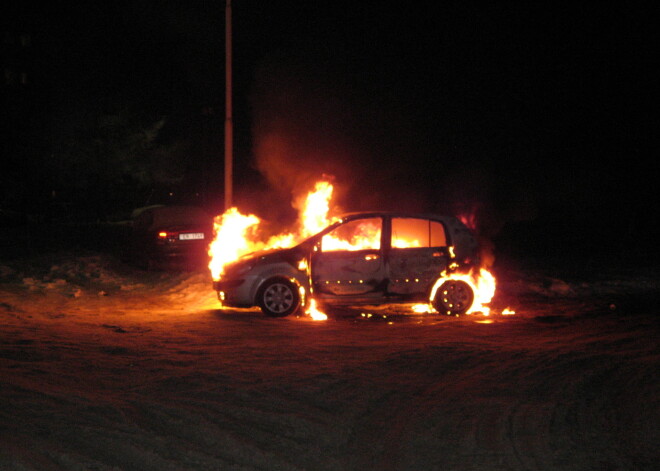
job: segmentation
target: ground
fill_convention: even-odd
[[[255,310],[232,310],[219,307],[207,272],[146,272],[130,267],[107,253],[67,251],[0,262],[0,470],[364,470],[654,470],[659,457],[657,275],[647,272],[595,274],[586,280],[513,265],[499,267],[495,314],[457,317],[411,314],[402,306],[328,311],[330,320],[318,322],[304,317],[268,318]],[[507,305],[517,311],[512,317],[499,314]]]

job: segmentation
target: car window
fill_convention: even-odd
[[[349,251],[364,250],[379,250],[382,230],[382,223],[381,218],[367,218],[350,221],[337,227],[327,234],[322,237],[321,244],[321,250],[325,252],[330,251],[345,250]]]
[[[427,219],[409,218],[392,218],[392,234],[391,247],[396,248],[421,247],[439,247],[446,246],[446,239],[444,227],[441,223]]]
[[[184,206],[167,206],[165,207],[157,208],[152,211],[153,215],[153,220],[152,225],[157,227],[187,225],[210,225],[213,219],[201,209],[196,207]]]

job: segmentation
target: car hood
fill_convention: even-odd
[[[302,255],[303,251],[299,246],[291,248],[273,249],[257,251],[246,254],[240,257],[235,263],[242,263],[254,261],[258,261],[264,263],[270,263],[280,261],[289,261],[287,260],[298,258]]]

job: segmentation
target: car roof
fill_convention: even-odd
[[[154,205],[154,206],[143,208],[139,211],[134,211],[134,227],[145,229],[156,229],[160,227],[183,225],[211,225],[212,221],[212,217],[202,209],[198,207],[189,205],[172,205],[168,206],[162,205]]]
[[[338,226],[347,222],[354,220],[365,218],[387,217],[394,218],[410,218],[434,220],[442,223],[454,228],[460,227],[465,228],[465,226],[458,218],[451,216],[445,216],[434,214],[391,211],[369,211],[365,212],[357,212],[345,213],[338,218],[335,222],[326,227],[318,233],[308,239],[312,239],[329,232]]]
[[[426,213],[418,213],[394,211],[368,211],[366,212],[352,212],[341,215],[340,218],[343,222],[354,219],[374,217],[393,217],[406,218],[429,219],[446,222],[452,222],[457,221],[457,217]]]

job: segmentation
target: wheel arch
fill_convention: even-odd
[[[308,279],[306,273],[296,270],[285,262],[276,266],[270,267],[265,271],[259,275],[261,279],[260,283],[255,283],[252,288],[250,295],[254,305],[257,305],[258,298],[258,294],[263,286],[268,282],[270,282],[276,279],[283,279],[291,282],[298,288],[303,287],[305,290],[305,295],[307,298],[309,292]]]

